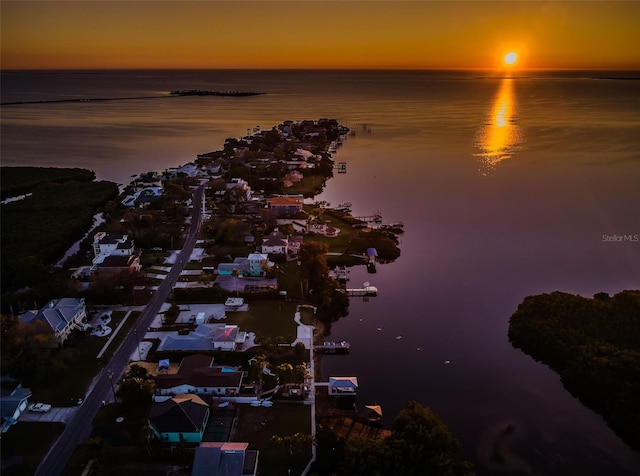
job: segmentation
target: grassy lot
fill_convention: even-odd
[[[314,175],[305,177],[299,182],[295,183],[286,189],[286,194],[301,194],[305,197],[312,197],[318,194],[325,186],[327,178],[323,176]]]
[[[295,339],[297,325],[294,320],[294,316],[296,309],[296,303],[289,301],[259,301],[250,303],[248,312],[226,312],[227,318],[225,321],[228,324],[235,324],[239,326],[241,330],[254,332],[258,339],[263,338],[286,337],[290,343]],[[303,308],[301,315],[304,323],[311,324],[312,320],[312,311]]]
[[[57,439],[64,429],[64,423],[44,422],[18,422],[2,435],[2,476],[21,476],[34,474],[35,470],[53,442]]]
[[[176,476],[190,476],[193,459],[193,449],[185,449],[172,453],[156,448],[153,454],[149,455],[143,445],[115,447],[103,442],[102,446],[98,448],[85,444],[78,447],[62,474],[64,476],[79,476],[90,460],[94,460],[90,474],[94,476],[121,476],[125,475],[148,476],[165,476],[169,474]]]
[[[299,446],[295,445],[291,448],[272,443],[271,439],[273,435],[282,437],[299,433],[309,436],[311,431],[310,424],[310,406],[297,404],[276,404],[270,408],[239,405],[237,416],[238,425],[232,437],[233,441],[249,443],[249,449],[260,449],[259,462],[259,475],[264,476],[287,475],[290,468],[292,474],[300,474],[308,462],[311,456],[311,446],[309,442]]]

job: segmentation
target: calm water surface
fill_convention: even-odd
[[[415,399],[435,410],[463,443],[482,474],[640,474],[640,455],[629,450],[598,417],[566,392],[555,373],[511,347],[507,339],[508,319],[526,295],[559,290],[590,296],[599,291],[611,292],[640,287],[640,243],[604,243],[602,234],[640,234],[640,81],[593,79],[591,73],[505,78],[490,75],[437,72],[361,72],[124,71],[116,72],[2,72],[2,102],[86,97],[127,97],[166,93],[172,89],[259,90],[268,95],[244,98],[187,97],[88,103],[60,103],[2,107],[2,165],[78,166],[94,169],[99,178],[124,183],[133,174],[191,162],[196,154],[220,148],[226,137],[238,137],[257,124],[266,129],[287,119],[337,118],[357,132],[339,150],[336,159],[347,162],[348,174],[335,175],[319,198],[333,203],[352,202],[355,216],[381,212],[386,222],[404,221],[406,231],[401,238],[402,255],[395,263],[379,266],[376,275],[358,267],[351,270],[352,287],[368,281],[380,288],[379,296],[367,302],[353,298],[349,315],[334,325],[331,338],[351,341],[352,354],[325,358],[321,370],[326,375],[356,375],[360,382],[358,405],[381,403],[388,424],[408,399]],[[517,427],[513,438],[499,439],[500,431],[510,424]],[[489,457],[496,447],[506,460],[498,466]]]

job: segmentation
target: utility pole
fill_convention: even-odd
[[[143,360],[141,355],[140,348],[140,344],[138,336],[137,331],[138,330],[134,329],[134,333],[137,345],[138,356],[138,360],[141,361]]]
[[[112,391],[114,400],[114,403],[116,403],[116,394],[113,382],[113,373],[112,371],[108,371],[108,376],[109,378]]]

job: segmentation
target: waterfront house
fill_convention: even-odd
[[[86,317],[86,307],[84,299],[72,298],[53,299],[38,311],[34,310],[28,311],[18,317],[21,324],[39,325],[47,332],[51,333],[51,341],[52,345],[62,345],[73,329],[84,329],[83,321]]]
[[[220,365],[215,365],[213,357],[200,354],[195,354],[183,358],[177,372],[173,374],[160,374],[155,377],[156,386],[154,400],[159,402],[180,394],[196,394],[202,396],[234,396],[239,395],[244,373],[228,366]]]
[[[329,381],[328,392],[329,395],[355,395],[358,385],[357,377],[330,377]]]
[[[257,472],[259,451],[255,450],[248,450],[248,443],[242,442],[203,442],[200,446],[195,449],[194,461],[192,468],[191,476],[255,476]]]
[[[177,395],[170,399],[154,404],[151,408],[148,421],[152,433],[164,443],[173,444],[182,442],[191,443],[200,443],[208,422],[210,414],[209,405],[196,394],[189,395]]]
[[[247,338],[246,332],[241,332],[237,325],[217,324],[199,324],[195,330],[186,335],[180,335],[176,332],[172,332],[163,339],[158,348],[158,352],[167,351],[189,352],[208,351],[234,351],[243,345]]]
[[[23,388],[21,383],[17,383],[13,379],[3,378],[0,384],[0,432],[5,433],[11,426],[17,422],[19,417],[28,407],[28,398],[32,396],[29,388]]]

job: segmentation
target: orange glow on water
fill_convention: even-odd
[[[484,175],[489,175],[499,163],[511,157],[514,150],[519,145],[520,139],[519,129],[515,122],[516,118],[515,97],[513,89],[513,79],[505,78],[501,80],[499,89],[494,99],[486,124],[480,129],[476,144],[479,151],[475,156],[481,158],[481,168],[480,172]]]

